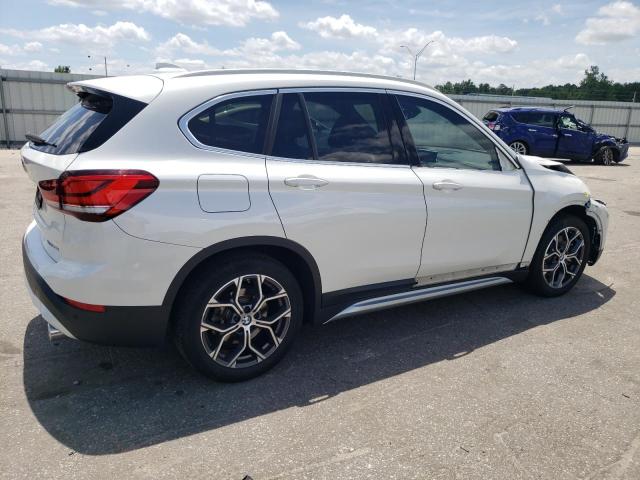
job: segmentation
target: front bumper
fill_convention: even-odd
[[[629,142],[617,142],[617,146],[619,153],[618,158],[618,162],[622,161],[628,157],[629,146]]]
[[[69,337],[98,344],[117,346],[150,346],[162,344],[165,340],[169,316],[169,308],[162,306],[107,306],[104,312],[100,313],[82,310],[70,305],[60,296],[55,293],[38,273],[29,255],[25,237],[22,247],[24,268],[28,288],[34,305],[49,324]]]
[[[586,212],[588,216],[594,219],[597,227],[597,234],[599,238],[598,243],[598,249],[596,253],[592,255],[589,264],[592,265],[596,263],[602,255],[606,241],[609,219],[608,211],[605,203],[595,199],[591,199],[586,206]]]

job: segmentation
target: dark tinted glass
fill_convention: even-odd
[[[512,115],[519,123],[523,123],[527,124],[540,126],[553,127],[555,119],[553,114],[548,112],[517,112]]]
[[[497,112],[491,111],[490,110],[483,118],[483,120],[489,122],[494,122],[498,119],[499,115]]]
[[[389,133],[383,107],[381,95],[373,93],[345,92],[319,92],[304,94],[314,136],[320,160],[366,163],[394,163]]]
[[[58,118],[59,119],[39,136],[48,142],[56,146],[31,144],[33,148],[47,153],[58,154],[67,154],[78,153],[83,145],[108,115],[112,108],[112,98],[85,93],[78,103]]]
[[[190,131],[198,141],[206,145],[227,149],[252,153],[262,153],[271,104],[273,95],[259,95],[231,99],[217,104],[197,115],[189,121],[188,126]]]
[[[287,94],[283,96],[274,144],[272,151],[272,155],[280,157],[299,159],[313,159],[313,153],[309,139],[306,119],[299,98],[298,94]]]
[[[406,96],[397,96],[397,98],[415,144],[420,164],[424,166],[484,170],[500,170],[500,165],[494,145],[479,129],[452,109],[441,104],[424,99]]]

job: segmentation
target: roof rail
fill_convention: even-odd
[[[175,78],[194,77],[200,76],[217,75],[246,74],[256,74],[260,73],[273,74],[313,74],[343,76],[354,76],[363,78],[367,78],[387,80],[392,80],[433,89],[433,87],[424,83],[414,80],[397,77],[383,75],[344,71],[322,70],[300,69],[211,69],[191,72],[176,76]]]

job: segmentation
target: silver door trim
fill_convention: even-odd
[[[325,324],[335,320],[368,312],[375,311],[446,296],[513,282],[505,277],[489,277],[479,279],[463,281],[444,285],[433,286],[362,301],[356,303],[343,310],[325,322]]]

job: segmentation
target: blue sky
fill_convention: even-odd
[[[565,2],[556,0],[531,2],[490,0],[396,1],[378,0],[358,2],[336,0],[310,1],[211,0],[0,0],[0,65],[4,68],[51,70],[58,64],[69,65],[74,73],[103,72],[100,56],[108,56],[110,74],[137,73],[151,70],[158,61],[173,62],[188,69],[250,67],[320,68],[371,72],[409,77],[412,73],[412,59],[402,44],[416,50],[433,40],[418,63],[417,79],[433,84],[470,78],[476,82],[503,83],[520,87],[578,81],[589,64],[596,64],[615,81],[640,81],[640,4],[629,1],[585,1]]]

